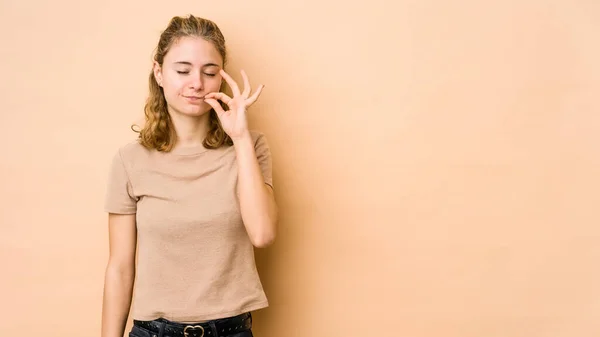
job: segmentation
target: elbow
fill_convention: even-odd
[[[117,289],[119,291],[127,290],[132,288],[135,281],[136,274],[135,267],[128,267],[116,266],[113,264],[109,264],[105,270],[104,281],[105,288]]]
[[[254,247],[259,248],[265,248],[273,244],[276,238],[275,223],[273,223],[268,226],[262,228],[269,228],[262,231],[250,237],[251,242]]]
[[[252,218],[251,225],[246,227],[249,228],[250,240],[255,248],[266,248],[274,243],[276,235],[276,229],[278,221],[278,211],[276,205],[272,202],[267,212],[261,212]]]
[[[275,238],[274,235],[272,236],[266,237],[266,236],[259,239],[253,239],[252,242],[253,246],[257,248],[264,248],[269,247],[273,243]]]

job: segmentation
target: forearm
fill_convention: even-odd
[[[123,337],[130,308],[135,274],[134,270],[121,270],[109,264],[106,269],[102,313],[101,337]]]
[[[272,243],[275,238],[277,218],[277,209],[271,188],[265,183],[257,160],[253,142],[249,135],[238,140],[234,141],[238,168],[238,179],[237,190],[241,213],[243,221],[249,236],[254,246],[259,247],[264,247]]]

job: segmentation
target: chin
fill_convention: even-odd
[[[210,109],[194,109],[196,110],[191,110],[187,113],[185,114],[192,116],[201,116],[209,113]]]
[[[178,112],[183,115],[195,117],[198,117],[203,115],[209,113],[212,108],[212,107],[208,106],[208,107],[204,106],[200,106],[196,105],[197,106],[186,106],[181,109],[177,109]]]

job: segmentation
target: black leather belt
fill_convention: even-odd
[[[167,337],[186,337],[227,336],[231,334],[237,333],[251,329],[252,325],[252,317],[250,312],[237,316],[200,323],[187,324],[174,322],[161,318],[150,321],[145,321],[133,320],[133,324],[149,331],[158,336],[161,331],[163,331],[162,336]],[[212,325],[216,329],[217,333],[215,335]]]

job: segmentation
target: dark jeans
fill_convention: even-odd
[[[248,329],[244,331],[240,331],[236,333],[230,333],[218,331],[215,324],[217,322],[221,322],[228,321],[228,319],[221,319],[217,320],[214,320],[202,323],[205,327],[204,332],[204,337],[254,337],[251,328],[251,323],[247,324]],[[134,319],[134,324],[129,333],[129,337],[168,337],[173,335],[163,329],[159,332],[151,330],[137,324]],[[170,324],[196,325],[194,324],[188,324],[169,321],[163,318],[151,321],[156,323],[153,328],[157,325]],[[251,314],[247,313],[246,315],[250,316],[250,323],[251,321]],[[207,334],[210,328],[211,333]],[[178,334],[178,336],[182,336],[182,334]],[[189,334],[192,336],[195,334]],[[241,315],[237,317],[243,316]]]

